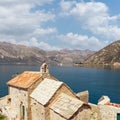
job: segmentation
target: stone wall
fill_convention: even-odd
[[[91,107],[91,118],[90,116],[91,119],[89,120],[101,120],[101,115],[100,110],[98,106],[98,105],[90,103],[89,104]]]
[[[10,105],[10,101],[9,96],[8,94],[7,96],[0,98],[0,114],[7,116],[8,115],[7,111],[7,107],[11,106]]]
[[[78,96],[80,100],[86,103],[90,102],[89,101],[89,93],[86,89],[86,91],[80,92],[76,94]]]
[[[1,98],[0,99],[0,108],[9,104],[10,104],[9,99],[9,95],[8,95],[6,96],[5,96]]]
[[[71,117],[71,120],[90,120],[90,116],[91,112],[90,107],[88,105],[85,105],[81,106],[81,108],[77,111],[79,112],[75,113],[75,114],[72,119]]]
[[[82,106],[76,114],[75,112],[75,116],[72,116],[74,117],[69,119],[72,120],[90,120],[91,109],[89,105],[84,105],[86,106]],[[52,105],[52,100],[53,100],[59,95],[62,93],[64,93],[72,97],[76,98],[76,95],[69,89],[71,88],[68,88],[64,83],[61,88],[55,93],[57,94],[55,94],[50,102]],[[50,120],[68,120],[66,119],[52,110],[50,110]]]
[[[31,100],[31,106],[32,104],[31,108],[31,112],[32,116],[30,117],[33,118],[29,120],[31,120],[36,119],[34,120],[39,120],[37,119],[40,118],[42,119],[40,120],[44,120],[45,117],[45,120],[50,120],[51,116],[50,117],[50,112],[49,105],[56,99],[54,98],[58,98],[56,97],[62,93],[64,93],[73,97],[76,97],[76,95],[70,90],[69,89],[66,85],[63,84],[58,90],[48,103],[44,106],[43,106],[39,103],[38,103],[34,100],[31,98],[30,102]],[[37,116],[38,115],[38,118],[36,117],[35,118],[35,114]],[[42,115],[42,118],[39,116]],[[51,120],[53,120],[52,118]]]
[[[82,108],[78,108],[80,109],[76,112],[75,113],[70,119],[69,117],[69,120],[86,120],[90,120],[91,109],[90,109],[89,105],[85,106],[87,105],[83,105],[83,106],[80,107]],[[67,118],[65,118],[59,114],[55,112],[52,110],[50,110],[50,120],[68,120]]]
[[[46,74],[44,75],[38,79],[35,83],[30,86],[32,87],[29,87],[28,92],[29,97],[30,95],[33,91],[44,79],[44,78],[48,77],[47,78],[51,79],[56,80],[54,77],[49,74]],[[34,120],[32,118],[34,117],[31,116],[32,114],[31,106],[30,106],[32,102],[31,99],[31,97],[28,98],[28,101],[29,105],[28,103],[29,112],[28,110],[29,116],[28,115],[29,119],[27,120]],[[46,115],[46,112],[45,111],[46,111],[50,112],[48,110],[43,111],[45,112]],[[47,107],[45,108],[47,109]],[[32,109],[33,109],[33,108],[32,107]]]
[[[28,92],[24,90],[19,88],[9,87],[9,89],[11,100],[11,109],[15,110],[16,112],[16,119],[14,120],[19,120],[23,117],[21,116],[24,116],[24,120],[28,120],[28,110],[29,112],[28,107]],[[24,109],[23,107],[24,105]],[[24,114],[23,112],[24,110]]]
[[[33,99],[31,97],[31,119],[34,120],[45,120],[45,110],[44,106],[43,106],[39,103]]]
[[[32,84],[30,88],[25,90],[26,89],[17,88],[9,86],[9,92],[11,100],[11,108],[10,106],[11,110],[11,114],[10,112],[11,116],[13,114],[12,111],[15,111],[14,116],[15,120],[20,120],[22,116],[22,111],[21,113],[22,109],[22,105],[23,106],[25,107],[25,111],[24,120],[32,120],[32,115],[30,103],[31,103],[31,99],[29,95],[30,95],[32,91],[36,88],[45,77],[54,79],[55,81],[56,79],[54,77],[48,74],[49,75],[43,76],[42,77],[37,80],[39,81],[37,81],[33,84]],[[2,101],[5,103],[8,101]]]
[[[50,120],[68,120],[58,114],[52,110],[50,110]]]
[[[110,102],[110,98],[107,96],[102,96],[98,101],[98,105],[104,105],[109,102]]]
[[[117,113],[120,113],[120,108],[115,107],[106,105],[99,105],[100,110],[101,114],[101,120],[117,120]]]

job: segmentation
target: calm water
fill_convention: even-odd
[[[60,80],[66,83],[75,93],[86,90],[89,90],[90,98],[90,102],[95,103],[97,103],[98,99],[103,95],[108,95],[111,99],[112,102],[120,103],[120,71],[111,70],[103,69],[96,69],[77,67],[65,67],[51,66],[50,68],[49,66],[50,72],[51,74]],[[11,79],[11,76],[17,73],[20,73],[26,70],[26,71],[30,70],[35,71],[39,71],[39,66],[34,66],[10,65],[0,65],[0,97],[4,96],[4,95],[8,94],[8,90],[7,87],[6,82]]]

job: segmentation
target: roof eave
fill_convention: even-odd
[[[17,86],[9,84],[6,84],[10,87],[12,87],[20,89],[28,90],[29,87],[25,87]]]

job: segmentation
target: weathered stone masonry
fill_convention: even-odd
[[[67,85],[62,82],[58,80],[49,73],[48,65],[45,63],[40,67],[40,72],[26,71],[15,77],[7,83],[9,87],[9,95],[4,98],[7,101],[0,100],[0,104],[1,113],[5,115],[6,115],[8,120],[59,120],[90,120],[91,108],[89,104],[88,106],[88,98],[86,99],[84,98],[86,102],[80,100],[81,96],[80,99]],[[1,104],[2,104],[4,105],[2,107]]]

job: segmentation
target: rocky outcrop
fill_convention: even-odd
[[[115,62],[119,62],[120,64],[120,40],[118,41],[117,41],[107,46],[94,54],[86,59],[84,62],[86,64],[102,64],[106,65],[110,64],[114,64]]]

